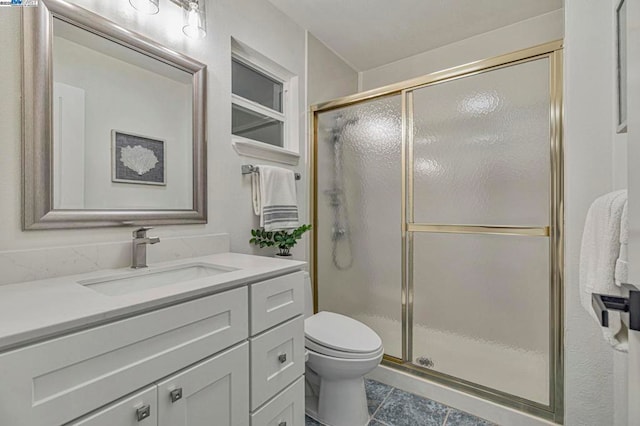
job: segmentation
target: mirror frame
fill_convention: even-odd
[[[207,66],[150,39],[127,29],[101,16],[63,0],[41,0],[38,7],[22,9],[23,72],[22,85],[22,158],[22,195],[23,201],[22,230],[82,228],[116,226],[207,223],[206,78]],[[189,73],[193,75],[193,121],[192,125],[193,145],[193,209],[178,210],[168,209],[150,209],[78,210],[53,208],[53,105],[53,71],[52,54],[54,17]]]

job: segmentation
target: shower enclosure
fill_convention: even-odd
[[[386,364],[533,414],[558,421],[562,419],[562,231],[561,66],[562,42],[554,42],[500,57],[485,60],[313,107],[313,186],[314,238],[313,271],[317,309],[337,312],[356,318],[374,329],[383,338]]]

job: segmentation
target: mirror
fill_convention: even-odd
[[[206,223],[205,77],[206,66],[121,27],[88,11],[60,0],[44,0],[39,7],[24,12],[24,133],[23,195],[24,199],[23,229],[67,228],[151,224]]]

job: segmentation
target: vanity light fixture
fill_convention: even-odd
[[[205,37],[207,28],[206,19],[206,9],[205,0],[172,0],[170,1],[179,6],[183,9],[183,33],[190,38],[201,39]],[[159,0],[128,0],[132,7],[141,12],[152,15],[158,13],[159,9]]]
[[[201,39],[205,37],[207,28],[206,21],[206,7],[205,0],[170,0],[183,8],[183,33],[190,38]]]
[[[152,15],[159,13],[159,0],[129,0],[130,5],[135,9],[142,13]]]

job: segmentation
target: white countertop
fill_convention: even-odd
[[[19,346],[49,337],[92,326],[193,298],[243,286],[249,283],[299,270],[304,266],[305,262],[231,253],[225,253],[148,265],[150,270],[193,263],[205,263],[238,269],[226,273],[116,296],[103,295],[77,282],[134,271],[130,269],[112,269],[71,276],[0,286],[0,351]]]

